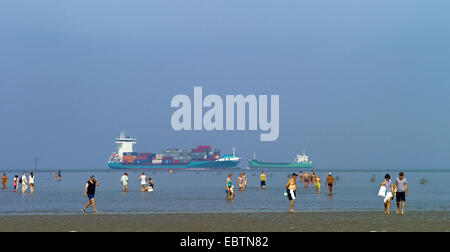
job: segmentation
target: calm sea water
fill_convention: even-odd
[[[52,172],[37,172],[35,176],[35,194],[23,193],[12,191],[12,178],[15,172],[7,172],[9,181],[7,190],[0,191],[0,215],[31,214],[66,214],[81,213],[81,209],[87,201],[83,194],[85,184],[91,175],[96,175],[100,185],[96,192],[96,205],[99,213],[139,213],[162,212],[286,212],[289,208],[289,200],[284,196],[285,186],[291,171],[267,169],[267,189],[261,191],[259,179],[260,170],[232,169],[230,170],[196,171],[176,171],[171,175],[168,170],[144,171],[155,181],[155,192],[140,193],[138,178],[142,171],[128,171],[130,192],[124,194],[119,181],[124,171],[64,171],[62,181],[55,181]],[[295,211],[365,211],[370,210],[383,211],[383,199],[377,196],[378,190],[386,172],[350,171],[338,171],[333,174],[339,179],[330,197],[324,182],[328,172],[316,172],[322,179],[322,193],[313,192],[312,185],[305,189],[302,184],[298,184],[297,199],[295,206]],[[448,182],[450,171],[406,171],[405,175],[408,181],[409,195],[406,202],[408,210],[417,210],[422,211],[433,210],[450,211],[450,189]],[[225,180],[228,174],[232,172],[235,188],[238,174],[246,171],[248,178],[248,188],[241,192],[236,190],[236,198],[230,202],[225,199]],[[399,172],[392,172],[391,176],[394,180]],[[371,182],[371,177],[375,177],[375,182]],[[396,209],[394,200],[392,209]]]

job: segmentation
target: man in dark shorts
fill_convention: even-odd
[[[326,180],[326,184],[328,185],[329,191],[330,196],[332,193],[333,183],[335,187],[336,185],[336,181],[334,177],[331,172],[330,172],[327,177]]]
[[[265,189],[266,187],[266,176],[263,170],[260,176],[261,188],[261,189]]]
[[[408,188],[406,178],[404,178],[404,173],[400,171],[399,176],[396,180],[395,185],[397,190],[396,191],[396,199],[397,209],[396,214],[399,214],[400,208],[400,201],[401,203],[401,213],[403,216],[405,208],[405,204],[406,196],[408,196]]]
[[[85,197],[89,199],[89,201],[82,209],[82,210],[85,214],[87,208],[91,205],[92,205],[93,210],[94,214],[96,212],[94,194],[95,196],[95,188],[99,186],[98,181],[94,176],[91,176],[89,181],[86,182],[85,191]]]

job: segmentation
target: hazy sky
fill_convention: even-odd
[[[36,155],[42,169],[106,168],[109,156],[116,148],[114,140],[122,130],[137,138],[136,151],[155,152],[171,147],[187,148],[207,144],[220,148],[224,154],[235,147],[243,159],[243,167],[256,151],[258,159],[270,161],[292,161],[297,153],[305,149],[319,169],[392,169],[425,168],[450,169],[450,1],[380,1],[341,0],[303,1],[228,0],[76,1],[35,1],[3,0],[0,5],[0,130],[2,137],[0,148],[0,169],[31,169]],[[170,107],[171,98],[179,93],[193,97],[193,86],[202,86],[204,95],[280,94],[280,136],[277,142],[258,142],[260,132],[174,131],[171,127],[170,118],[175,109]]]

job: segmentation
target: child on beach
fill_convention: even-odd
[[[320,193],[321,182],[320,175],[317,175],[315,184],[316,192]]]
[[[15,192],[19,191],[18,190],[18,175],[15,175],[13,183],[14,191]]]

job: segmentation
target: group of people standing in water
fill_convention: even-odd
[[[297,176],[300,183],[304,183],[304,187],[307,188],[311,182],[313,185],[313,190],[320,193],[321,182],[320,175],[317,175],[312,171],[310,176],[307,172],[304,173],[300,170],[300,175],[295,173],[292,174],[288,181],[286,185],[286,191],[285,195],[287,196],[290,201],[290,208],[289,212],[294,213],[293,207],[296,199],[297,183]],[[326,179],[326,183],[328,186],[329,191],[329,195],[333,194],[332,193],[333,186],[336,186],[336,180],[330,171]]]
[[[287,190],[285,194],[289,199],[291,201],[290,212],[294,213],[293,208],[294,202],[296,198],[297,182],[297,176],[300,183],[304,183],[304,187],[308,188],[310,183],[312,183],[314,191],[320,193],[321,187],[321,180],[320,175],[316,175],[314,171],[311,171],[311,175],[307,172],[303,173],[304,172],[300,171],[300,175],[293,173],[288,181],[286,185],[286,190]],[[234,188],[232,181],[232,176],[231,172],[226,179],[226,197],[229,201],[235,197]],[[245,173],[241,173],[238,177],[237,182],[240,191],[245,190],[247,186],[247,177]],[[326,183],[328,187],[330,196],[332,193],[333,186],[336,186],[336,180],[332,174],[333,173],[329,173],[326,179]],[[262,171],[260,177],[261,189],[266,189],[266,175],[264,171]]]
[[[229,199],[233,199],[235,196],[234,191],[234,187],[232,184],[232,174],[229,174],[226,180],[226,198]],[[245,172],[238,175],[237,183],[239,187],[239,191],[243,191],[247,188],[248,178]],[[266,176],[263,170],[260,176],[261,185],[261,189],[265,189],[266,187]]]
[[[393,183],[389,174],[385,174],[385,179],[381,184],[385,191],[380,196],[384,196],[384,207],[386,216],[390,214],[390,209],[391,201],[396,197],[397,209],[396,214],[405,214],[405,202],[408,195],[408,188],[406,179],[401,171]],[[292,173],[286,185],[286,190],[285,195],[290,201],[290,213],[294,212],[293,207],[296,199],[297,183],[304,183],[304,188],[308,188],[311,183],[314,191],[320,194],[322,181],[320,175],[316,175],[314,171],[310,173],[300,171],[299,174]],[[28,177],[25,171],[22,176],[15,175],[13,183],[14,192],[19,191],[19,183],[22,187],[22,193],[26,193],[29,187],[31,193],[34,192],[35,177],[32,171]],[[95,188],[98,187],[98,181],[93,175],[85,185],[85,196],[90,200],[83,209],[84,213],[89,206],[92,206],[95,213],[95,199],[94,201]],[[143,172],[139,178],[141,192],[153,191],[154,181]],[[226,180],[226,198],[230,200],[235,197],[234,188],[232,181],[233,176],[230,172]],[[246,173],[240,173],[237,179],[237,184],[239,187],[239,191],[244,191],[247,187],[248,179]],[[336,186],[336,179],[330,171],[325,180],[325,184],[328,188],[329,195],[332,195],[333,187]],[[120,180],[122,186],[123,192],[128,192],[128,174],[124,173]],[[260,177],[261,189],[266,189],[266,174],[262,170]],[[8,178],[4,172],[1,180],[4,190],[7,188]],[[59,181],[62,176],[60,172],[55,172],[55,176]]]
[[[300,183],[304,183],[304,188],[308,188],[310,184],[310,182],[313,186],[313,190],[316,192],[320,192],[321,190],[321,179],[320,175],[316,175],[314,171],[311,171],[311,174],[308,174],[308,172],[302,173],[304,172],[300,171],[299,178]],[[333,185],[336,186],[336,180],[332,174],[333,173],[328,173],[328,175],[326,179],[326,184],[328,187],[330,195],[332,192]]]
[[[27,178],[27,172],[24,172],[22,176],[20,177],[17,175],[14,176],[13,183],[13,191],[16,192],[19,190],[19,184],[21,185],[21,189],[22,193],[26,193],[29,187],[30,193],[34,193],[35,179],[33,172],[30,172],[30,174]],[[6,190],[7,188],[8,178],[6,174],[7,173],[4,173],[1,179],[2,185],[2,190]]]

